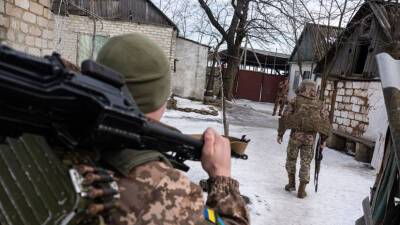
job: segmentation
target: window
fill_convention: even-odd
[[[355,64],[353,68],[353,73],[356,74],[363,74],[364,69],[368,55],[369,51],[370,43],[370,41],[364,39],[360,39],[359,42],[357,50],[357,52],[355,60]]]
[[[90,59],[92,54],[93,40],[93,36],[90,34],[80,34],[79,37],[78,50],[78,54],[77,65],[81,65],[82,61],[87,60],[85,59]],[[93,58],[91,59],[95,60],[102,46],[106,43],[109,38],[109,37],[105,36],[97,35],[95,37],[95,41],[93,53]]]

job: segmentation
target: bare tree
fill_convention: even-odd
[[[248,21],[248,15],[249,5],[252,0],[231,0],[230,6],[233,10],[232,17],[228,28],[224,27],[218,19],[210,6],[211,1],[203,0],[198,0],[199,4],[203,9],[210,21],[214,28],[220,33],[222,37],[225,41],[227,46],[227,67],[225,70],[223,75],[224,91],[228,100],[232,99],[232,89],[236,73],[237,73],[240,62],[240,48],[243,40],[246,36]]]
[[[219,71],[215,71],[217,65],[217,61],[219,57],[219,50],[220,46],[224,43],[224,40],[223,39],[218,42],[218,43],[213,49],[211,55],[212,53],[212,63],[208,77],[206,88],[204,95],[204,102],[207,103],[214,95],[214,88],[215,74]]]
[[[173,0],[167,0],[159,1],[153,0],[153,3],[163,11],[177,26],[180,30],[180,36],[187,37],[191,35],[196,25],[192,19],[194,15],[198,15],[198,6],[196,2],[192,0],[183,1]]]
[[[334,25],[342,27],[354,14],[364,0],[233,0],[229,1],[211,0],[165,0],[161,1],[155,0],[153,1],[175,22],[181,31],[182,36],[191,38],[215,48],[220,40],[224,40],[227,48],[227,66],[224,70],[225,93],[228,99],[232,99],[232,87],[240,60],[240,48],[243,41],[246,37],[258,47],[269,49],[274,49],[278,47],[285,52],[290,52],[299,40],[301,32],[308,23],[315,24],[323,24],[329,26]],[[328,30],[314,35],[318,43],[314,43],[317,48],[314,54],[317,61],[323,56],[336,38],[337,32]],[[295,60],[299,67],[302,76],[303,53],[298,49]]]

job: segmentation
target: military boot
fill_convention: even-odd
[[[289,183],[285,186],[285,190],[288,191],[294,191],[296,190],[295,181],[295,176],[294,174],[290,174],[288,175]]]
[[[308,184],[304,182],[300,182],[300,185],[298,191],[297,197],[300,198],[304,198],[308,195],[307,194],[305,190],[307,185]]]

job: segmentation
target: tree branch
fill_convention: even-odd
[[[203,9],[207,15],[210,21],[213,25],[221,34],[225,40],[228,40],[228,35],[224,29],[219,23],[214,16],[211,10],[204,0],[198,0],[198,1],[200,5]]]

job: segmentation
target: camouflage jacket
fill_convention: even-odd
[[[277,94],[277,98],[284,99],[286,99],[288,94],[288,83],[285,83],[285,81],[281,81],[279,84],[279,86]]]
[[[240,195],[238,182],[230,178],[224,177],[217,177],[209,180],[209,184],[210,188],[206,204],[204,205],[202,191],[200,187],[190,181],[184,173],[169,166],[165,163],[161,161],[152,161],[133,168],[127,176],[119,177],[119,184],[121,191],[121,207],[112,214],[112,220],[111,224],[120,225],[131,225],[138,224],[142,225],[175,224],[191,224],[195,225],[212,224],[249,224],[249,217],[245,203]]]

